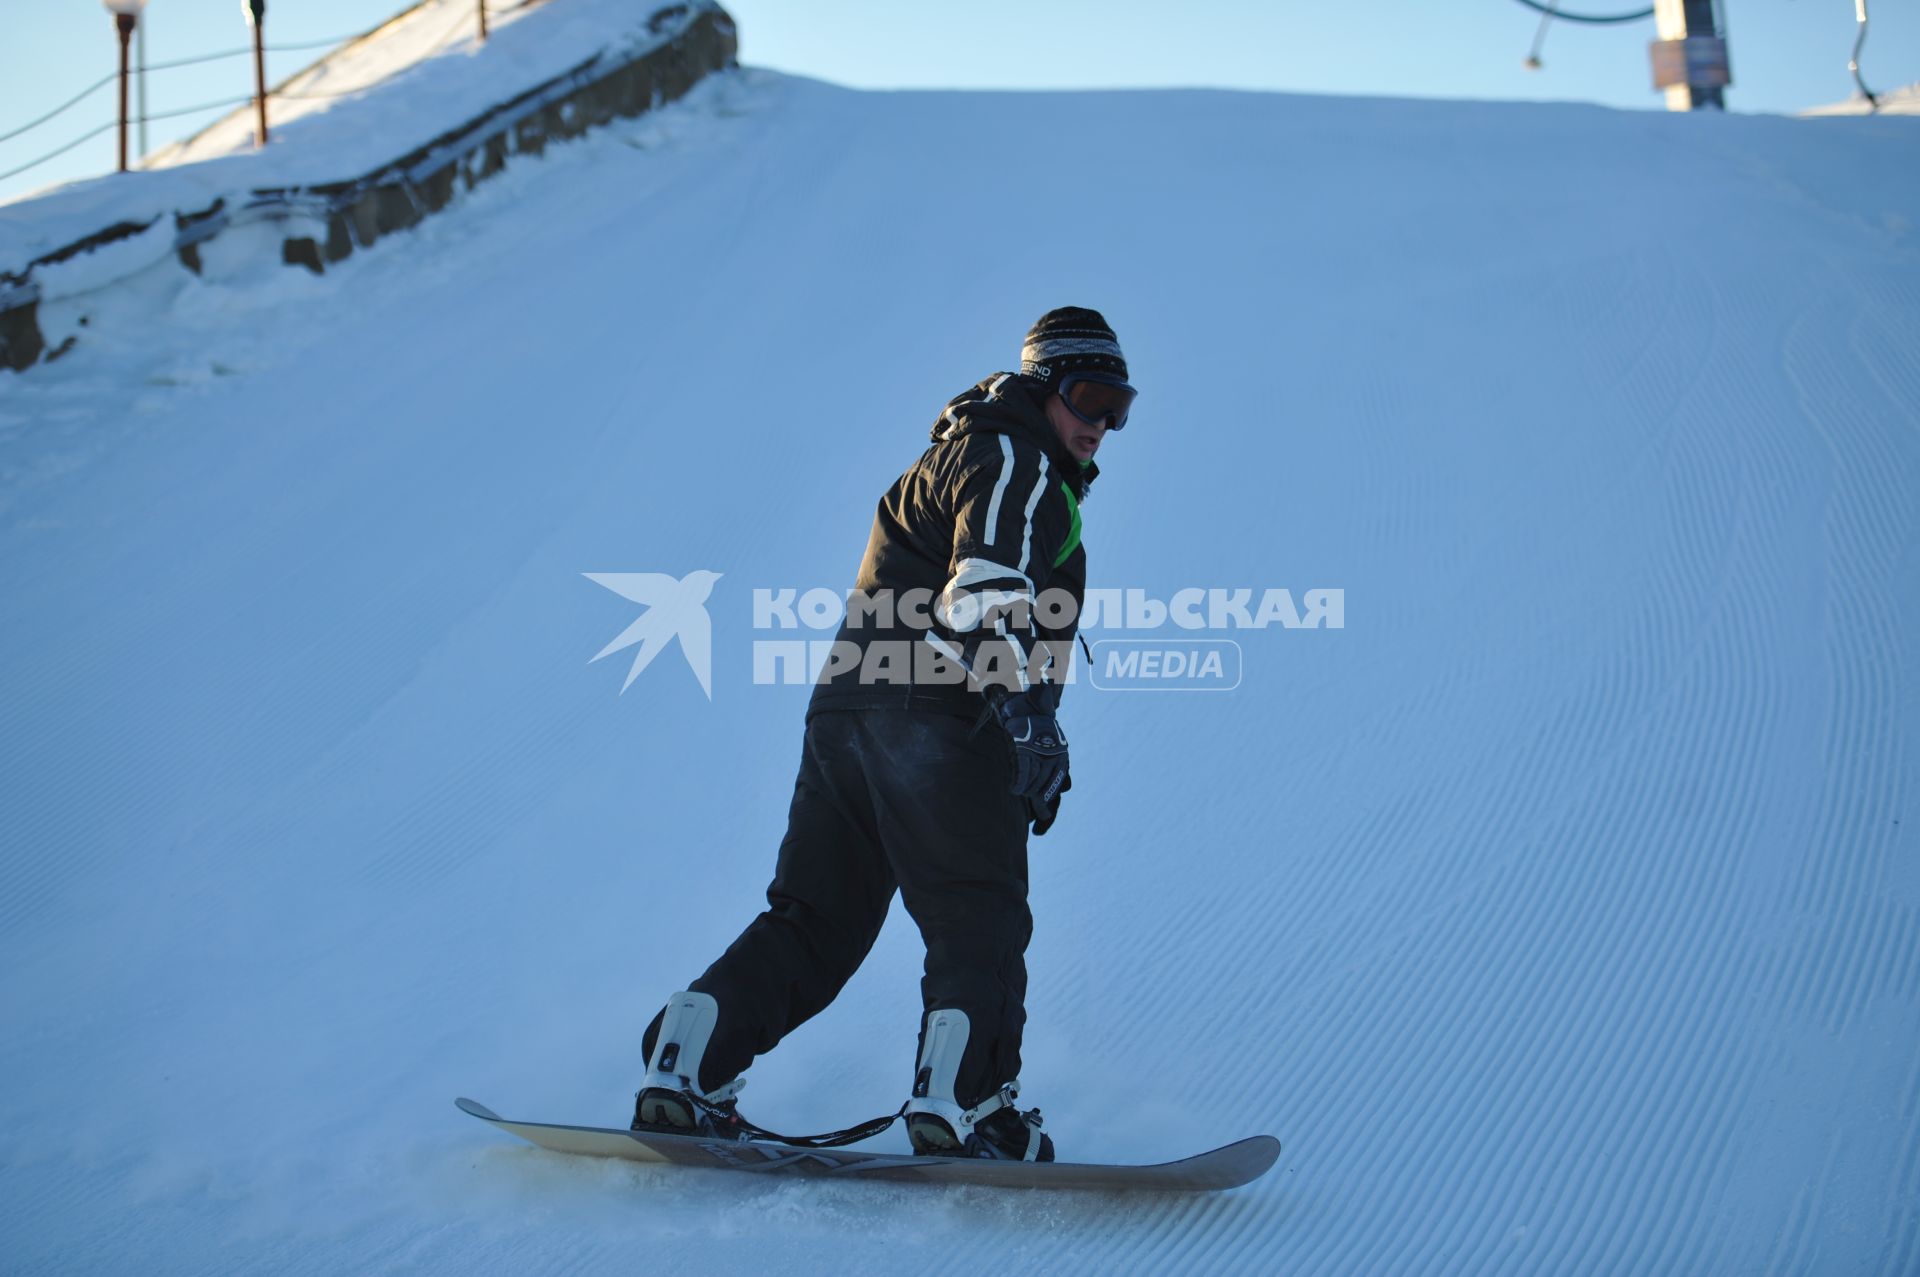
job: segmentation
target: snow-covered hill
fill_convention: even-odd
[[[1920,1269],[1920,427],[1920,134],[1908,119],[1795,120],[1227,93],[861,93],[750,71],[516,169],[416,233],[432,251],[370,250],[320,279],[274,266],[130,295],[68,359],[0,382],[0,777],[1,1236],[9,1272],[585,1272],[1910,1273]],[[517,1116],[619,1123],[638,1075],[642,1025],[754,911],[784,822],[806,688],[754,684],[753,591],[850,585],[873,507],[949,394],[1014,361],[1025,325],[1056,304],[1099,306],[1117,326],[1144,394],[1084,512],[1093,583],[1169,600],[1180,589],[1343,589],[1345,628],[1241,630],[1244,678],[1228,695],[1069,694],[1076,783],[1058,828],[1036,844],[1026,1085],[1068,1158],[1149,1160],[1268,1130],[1288,1151],[1259,1185],[1203,1201],[1078,1198],[779,1181],[572,1161],[513,1146],[452,1109],[461,1092]],[[819,1130],[894,1107],[911,1074],[919,942],[899,916],[841,1001],[754,1069],[744,1108],[768,1125]],[[620,693],[626,657],[588,663],[637,609],[582,573],[715,570],[712,700],[671,650]]]

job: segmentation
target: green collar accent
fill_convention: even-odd
[[[1053,561],[1052,567],[1057,568],[1080,546],[1082,531],[1082,521],[1079,504],[1068,484],[1063,480],[1060,485],[1067,502],[1070,513],[1070,529],[1061,549]],[[1088,463],[1082,462],[1083,468]]]

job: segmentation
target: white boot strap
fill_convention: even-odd
[[[748,1079],[744,1073],[709,1092],[700,1092],[695,1080],[685,1075],[655,1071],[649,1071],[643,1078],[641,1089],[661,1089],[686,1092],[701,1100],[713,1105],[721,1105],[736,1097],[745,1087]]]
[[[975,1107],[965,1111],[962,1117],[968,1128],[976,1125],[979,1120],[1005,1107],[1011,1107],[1018,1096],[1019,1080],[1015,1079]]]
[[[747,1082],[746,1076],[744,1073],[710,1092],[699,1097],[715,1105],[726,1103],[736,1097],[744,1088]]]
[[[968,1128],[975,1126],[983,1118],[1008,1105],[1003,1093],[997,1093],[980,1104],[962,1114],[962,1120]]]

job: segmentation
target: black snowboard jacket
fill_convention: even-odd
[[[1098,467],[1080,464],[1060,441],[1044,411],[1046,388],[1017,374],[1000,372],[952,399],[931,428],[932,444],[881,498],[844,623],[812,694],[807,716],[827,710],[893,706],[973,716],[981,712],[984,681],[1012,689],[1035,687],[1056,705],[1084,602],[1086,573],[1079,506]]]

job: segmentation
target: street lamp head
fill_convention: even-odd
[[[137,18],[146,5],[147,0],[102,0],[104,7],[116,16]]]

